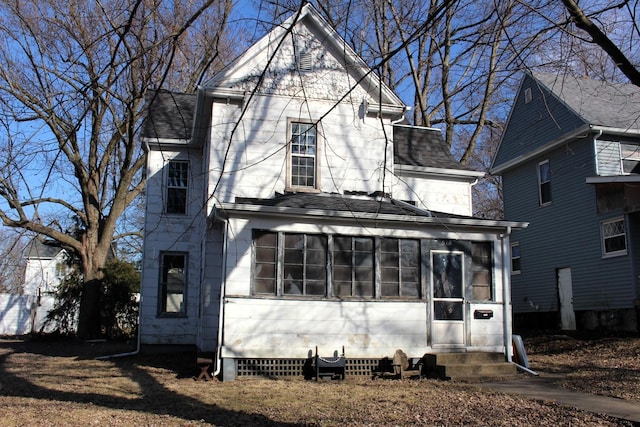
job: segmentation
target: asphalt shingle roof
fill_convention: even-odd
[[[634,85],[605,82],[565,75],[538,73],[534,73],[533,77],[545,86],[568,106],[592,125],[633,130],[640,130],[640,88]]]
[[[251,198],[236,198],[236,204],[248,204],[264,206],[291,208],[345,212],[402,215],[407,216],[418,216],[442,218],[472,218],[469,217],[425,210],[413,207],[407,204],[384,197],[343,195],[336,193],[289,193],[285,194],[278,194],[273,198],[269,199]]]
[[[148,112],[143,126],[142,137],[150,138],[189,140],[191,137],[196,100],[196,95],[192,94],[178,93],[163,91],[154,91],[147,96]]]
[[[49,242],[45,243],[37,239],[33,239],[30,243],[27,250],[27,258],[34,259],[51,259],[55,257],[62,249],[54,242]]]
[[[394,163],[401,165],[438,168],[449,169],[467,170],[468,169],[454,159],[439,129],[421,127],[405,126],[394,126]]]

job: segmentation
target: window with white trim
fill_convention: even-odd
[[[187,214],[187,197],[188,183],[189,161],[169,161],[167,167],[167,172],[166,199],[165,212],[168,214]]]
[[[640,145],[636,144],[620,143],[620,148],[623,174],[636,174],[640,173]]]
[[[539,198],[539,202],[540,206],[544,206],[550,204],[552,199],[551,196],[550,166],[549,161],[548,159],[538,163],[538,176]]]
[[[493,294],[493,285],[492,272],[493,268],[492,253],[492,242],[472,242],[471,246],[472,268],[472,299],[475,301],[491,301],[494,299]]]
[[[297,122],[291,122],[290,162],[289,181],[290,186],[296,188],[306,188],[313,189],[317,188],[317,128],[316,124]]]
[[[624,218],[617,218],[612,220],[602,221],[601,225],[602,249],[604,257],[623,255],[627,254],[626,230],[625,227]]]
[[[186,291],[187,281],[186,268],[187,254],[169,252],[167,253],[161,253],[161,265],[159,311],[159,315],[186,315]]]
[[[511,245],[511,274],[520,274],[521,270],[521,260],[520,247],[519,242],[512,242]]]

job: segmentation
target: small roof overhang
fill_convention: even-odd
[[[268,217],[283,217],[304,220],[313,219],[345,223],[368,224],[376,224],[428,226],[452,228],[468,228],[499,231],[527,228],[529,224],[525,222],[485,219],[429,211],[418,208],[407,203],[387,198],[377,198],[321,194],[317,195],[299,195],[305,199],[307,207],[293,206],[297,202],[296,195],[284,196],[279,201],[289,196],[294,203],[277,204],[273,202],[279,198],[246,200],[239,203],[221,203],[216,205],[211,215],[212,220],[225,220],[231,217],[259,216]],[[346,202],[345,209],[323,208],[323,205],[329,206],[336,201]],[[380,204],[380,209],[376,210],[372,209],[371,202]],[[358,203],[359,199],[363,204]]]
[[[450,178],[472,182],[485,176],[485,172],[470,170],[441,168],[394,164],[394,172],[401,176],[405,175],[408,176],[414,175],[415,176],[429,176]]]
[[[586,184],[599,184],[622,183],[640,183],[640,175],[616,175],[614,176],[604,176],[586,177]]]

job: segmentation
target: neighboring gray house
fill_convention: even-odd
[[[187,344],[215,353],[216,371],[229,380],[239,375],[289,375],[299,369],[315,346],[328,356],[344,346],[348,358],[369,375],[372,364],[402,348],[411,358],[430,352],[478,352],[511,355],[511,312],[509,290],[509,232],[527,224],[472,218],[471,187],[484,174],[463,167],[453,160],[439,130],[402,125],[407,107],[361,60],[308,3],[297,17],[280,24],[194,94],[152,93],[142,138],[148,150],[145,230],[139,331],[141,345]]]
[[[607,328],[637,330],[640,296],[640,90],[637,86],[602,82],[583,78],[538,73],[524,75],[491,169],[492,174],[502,175],[505,217],[524,219],[531,224],[526,230],[513,231],[512,240],[512,295],[515,327],[577,329]]]

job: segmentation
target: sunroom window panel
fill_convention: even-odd
[[[491,242],[472,242],[472,296],[474,300],[493,300],[493,296],[492,291],[493,287],[492,280],[492,246]]]
[[[399,283],[397,282],[389,281],[387,282],[382,282],[381,287],[381,295],[384,297],[390,297],[399,295]]]
[[[381,277],[382,284],[381,289],[382,296],[393,297],[393,296],[414,297],[419,296],[419,287],[420,274],[418,266],[420,257],[419,250],[419,244],[417,240],[383,238],[380,243]]]
[[[254,292],[258,294],[275,294],[276,280],[277,246],[277,234],[272,232],[264,232],[256,231],[254,234],[254,251],[255,255],[254,276]]]

